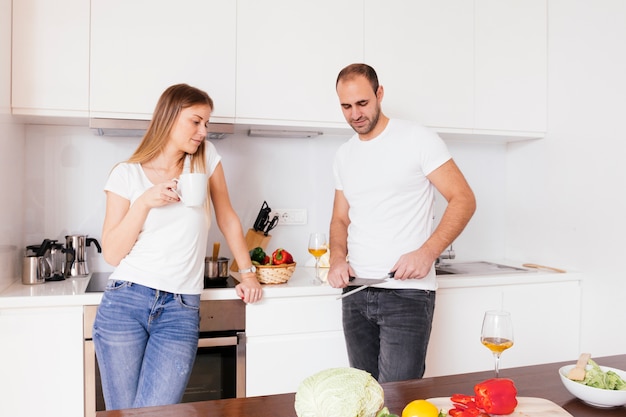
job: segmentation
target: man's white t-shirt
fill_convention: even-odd
[[[334,162],[335,188],[343,192],[349,204],[348,253],[349,262],[357,277],[366,278],[381,278],[387,274],[402,254],[415,250],[427,240],[434,229],[434,210],[435,188],[426,176],[452,158],[447,147],[437,134],[416,123],[392,118],[383,132],[372,140],[362,142],[356,134],[338,149]],[[393,280],[376,286],[386,288],[413,288],[435,290],[437,286],[433,266],[429,275],[421,279]]]
[[[204,266],[210,218],[204,206],[200,207],[187,207],[181,202],[151,209],[133,247],[112,274],[111,279],[128,281],[167,292],[185,294],[200,294],[203,289]],[[154,185],[146,176],[140,164],[134,163],[120,163],[113,169],[105,186],[105,190],[129,200],[131,205],[149,188]],[[212,143],[205,141],[208,175],[212,175],[221,158]],[[189,158],[186,158],[183,172],[189,172]]]

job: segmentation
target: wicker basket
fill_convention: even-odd
[[[292,264],[278,265],[256,265],[256,275],[259,282],[266,284],[279,284],[287,282],[290,278],[294,272],[296,267],[296,263],[290,263]]]

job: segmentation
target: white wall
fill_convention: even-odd
[[[626,258],[626,131],[624,125],[626,117],[626,4],[623,0],[549,0],[549,126],[547,138],[540,141],[511,145],[507,154],[507,254],[511,257],[584,272],[581,351],[588,351],[597,356],[626,352],[625,306],[626,280],[623,263]]]
[[[0,178],[2,178],[3,199],[0,205],[0,291],[17,279],[21,271],[19,261],[21,254],[19,250],[23,245],[21,225],[22,221],[22,179],[24,139],[23,127],[11,119],[11,94],[11,0],[0,0]]]
[[[333,199],[332,159],[337,148],[347,137],[322,137],[311,139],[290,139],[252,138],[238,134],[213,142],[222,157],[232,202],[246,230],[252,227],[264,199],[273,208],[305,208],[308,214],[308,224],[300,226],[279,226],[270,233],[272,237],[268,249],[283,247],[292,252],[297,262],[304,263],[310,259],[307,250],[308,234],[314,231],[328,231]],[[139,142],[139,138],[116,138],[95,136],[87,127],[32,125],[27,127],[25,173],[25,205],[24,234],[27,244],[39,243],[44,238],[57,239],[63,243],[66,234],[86,234],[100,240],[105,207],[105,198],[102,190],[109,171],[114,164],[129,157]],[[452,153],[472,184],[481,203],[473,222],[454,246],[460,258],[501,258],[504,254],[504,238],[501,231],[504,226],[504,157],[505,147],[501,145],[453,143],[449,144]],[[88,253],[89,270],[111,270],[92,248]],[[230,256],[230,251],[217,227],[212,227],[208,242],[221,241],[224,255]]]

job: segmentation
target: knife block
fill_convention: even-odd
[[[249,251],[257,247],[261,247],[265,251],[269,242],[271,239],[271,235],[265,236],[263,232],[254,230],[252,228],[247,231],[245,238],[246,244]],[[233,260],[230,270],[233,272],[238,272],[239,268],[236,260]]]

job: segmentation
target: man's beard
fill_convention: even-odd
[[[361,135],[366,135],[370,133],[376,126],[378,122],[380,115],[380,110],[377,106],[376,112],[374,114],[373,118],[366,124],[362,126],[358,127],[355,126],[354,123],[355,122],[351,123],[351,128],[352,127],[354,131]]]

